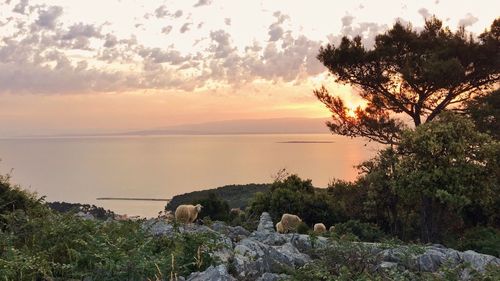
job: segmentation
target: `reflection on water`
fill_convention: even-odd
[[[132,215],[155,216],[163,208],[164,202],[138,201],[96,201],[96,197],[128,197],[169,198],[178,194],[230,184],[260,183],[271,181],[271,176],[282,168],[306,178],[312,179],[315,186],[325,187],[332,178],[354,180],[358,172],[352,167],[373,156],[377,149],[372,145],[365,146],[367,141],[323,134],[316,135],[227,135],[205,136],[147,136],[23,139],[0,139],[0,169],[4,174],[14,167],[13,180],[25,187],[47,196],[47,200],[88,203],[99,205],[117,212]]]

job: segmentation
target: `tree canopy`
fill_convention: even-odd
[[[402,130],[407,126],[407,121],[399,117],[408,116],[415,127],[432,120],[446,108],[460,109],[465,101],[483,93],[498,83],[500,76],[500,19],[496,19],[488,30],[483,33],[476,39],[462,28],[454,32],[443,26],[441,21],[433,17],[427,21],[423,30],[419,31],[398,22],[387,32],[376,37],[374,49],[365,49],[359,36],[352,39],[344,37],[338,47],[331,44],[321,48],[317,58],[325,65],[338,82],[352,85],[367,103],[365,108],[358,107],[353,117],[339,96],[331,95],[324,86],[314,91],[316,96],[332,113],[333,120],[327,124],[334,133],[354,137],[362,136],[381,143],[392,144],[399,142]]]

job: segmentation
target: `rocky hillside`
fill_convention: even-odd
[[[324,257],[325,253],[340,251],[340,243],[347,243],[351,250],[365,249],[367,256],[359,255],[353,263],[362,262],[364,270],[385,276],[395,276],[400,273],[403,278],[397,280],[414,280],[411,276],[420,276],[419,280],[440,280],[449,274],[449,269],[458,270],[459,280],[477,280],[475,276],[480,275],[493,267],[497,273],[500,266],[500,259],[495,257],[470,251],[461,252],[438,245],[418,246],[357,242],[343,242],[325,237],[300,234],[279,234],[275,232],[274,225],[268,213],[263,213],[256,231],[250,232],[240,226],[232,227],[220,222],[216,222],[209,226],[197,225],[175,226],[159,220],[148,220],[142,226],[156,236],[173,236],[176,232],[193,233],[211,233],[216,236],[223,247],[212,253],[218,260],[218,264],[211,266],[203,272],[196,272],[184,277],[179,276],[178,280],[198,281],[255,280],[265,281],[282,280],[297,280],[297,272],[312,264],[317,264]]]

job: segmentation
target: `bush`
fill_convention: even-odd
[[[208,217],[213,221],[217,220],[222,221],[229,221],[230,217],[230,209],[228,203],[220,198],[214,193],[210,193],[207,198],[201,199],[192,203],[195,205],[200,203],[203,207],[201,211],[197,218],[203,218]]]
[[[291,175],[286,178],[278,180],[271,185],[270,191],[263,193],[257,193],[254,197],[250,204],[249,213],[255,216],[259,215],[263,212],[269,212],[274,221],[279,221],[283,213],[288,213],[297,215],[306,223],[310,226],[315,223],[322,222],[326,225],[330,225],[337,221],[337,219],[331,207],[331,201],[326,191],[319,189],[313,187],[311,180],[304,180],[296,175]]]
[[[466,231],[462,236],[451,240],[446,243],[448,247],[451,247],[463,251],[469,250],[473,250],[480,253],[492,255],[500,258],[500,230],[489,227],[476,227]]]
[[[377,257],[369,247],[361,243],[355,243],[343,241],[338,241],[331,244],[325,249],[318,250],[318,259],[313,262],[307,264],[293,273],[292,280],[309,280],[322,281],[353,280],[429,280],[422,278],[417,274],[397,269],[393,271],[375,270],[378,263]]]
[[[308,234],[310,229],[306,223],[302,222],[297,226],[297,233],[302,234]]]
[[[335,225],[334,234],[339,235],[337,236],[353,235],[361,241],[368,242],[379,242],[383,240],[388,237],[377,227],[379,226],[369,223],[364,223],[357,220],[349,220],[349,221]]]
[[[176,233],[173,237],[153,236],[143,226],[142,221],[117,221],[105,222],[97,220],[83,220],[71,214],[63,214],[53,211],[32,194],[2,182],[0,197],[0,202],[8,202],[12,198],[19,198],[19,202],[13,202],[9,206],[14,208],[1,209],[0,218],[3,223],[0,232],[0,272],[1,280],[9,281],[40,280],[64,280],[75,279],[82,280],[88,278],[95,280],[142,280],[155,279],[167,280],[174,276],[185,276],[194,271],[202,271],[216,262],[211,254],[221,246],[212,234],[190,234]]]

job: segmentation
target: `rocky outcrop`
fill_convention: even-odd
[[[453,249],[446,248],[440,245],[433,245],[431,246],[427,246],[420,249],[411,249],[407,246],[403,246],[391,249],[388,249],[380,251],[379,256],[382,261],[381,265],[388,266],[389,264],[397,264],[416,271],[427,272],[436,272],[439,270],[440,266],[446,264],[450,266],[456,266],[460,264],[466,264],[472,269],[483,273],[485,269],[488,265],[500,266],[500,259],[489,255],[482,254],[472,251],[461,252]]]
[[[319,249],[327,247],[333,243],[324,237],[313,237],[302,234],[281,234],[276,232],[269,213],[262,213],[257,230],[251,233],[241,226],[231,227],[222,222],[215,222],[209,226],[190,224],[176,227],[163,221],[157,220],[151,220],[144,222],[143,227],[155,235],[173,236],[177,233],[212,233],[223,247],[210,254],[220,263],[216,266],[211,266],[202,272],[196,272],[181,280],[195,281],[202,280],[249,280],[272,281],[284,280],[288,277],[282,272],[290,272],[312,261],[311,257]],[[360,243],[377,257],[378,262],[373,270],[390,270],[395,268],[423,272],[438,272],[442,265],[453,265],[468,264],[471,269],[481,272],[489,265],[500,266],[500,259],[471,251],[462,252],[436,245],[422,247],[396,246],[389,248],[377,243],[351,242]],[[470,280],[469,272],[465,270],[462,275],[462,280]]]
[[[190,274],[188,278],[187,277],[187,281],[236,281],[236,279],[228,273],[226,266],[222,264],[215,267],[211,266],[204,271],[202,272],[197,272]]]

